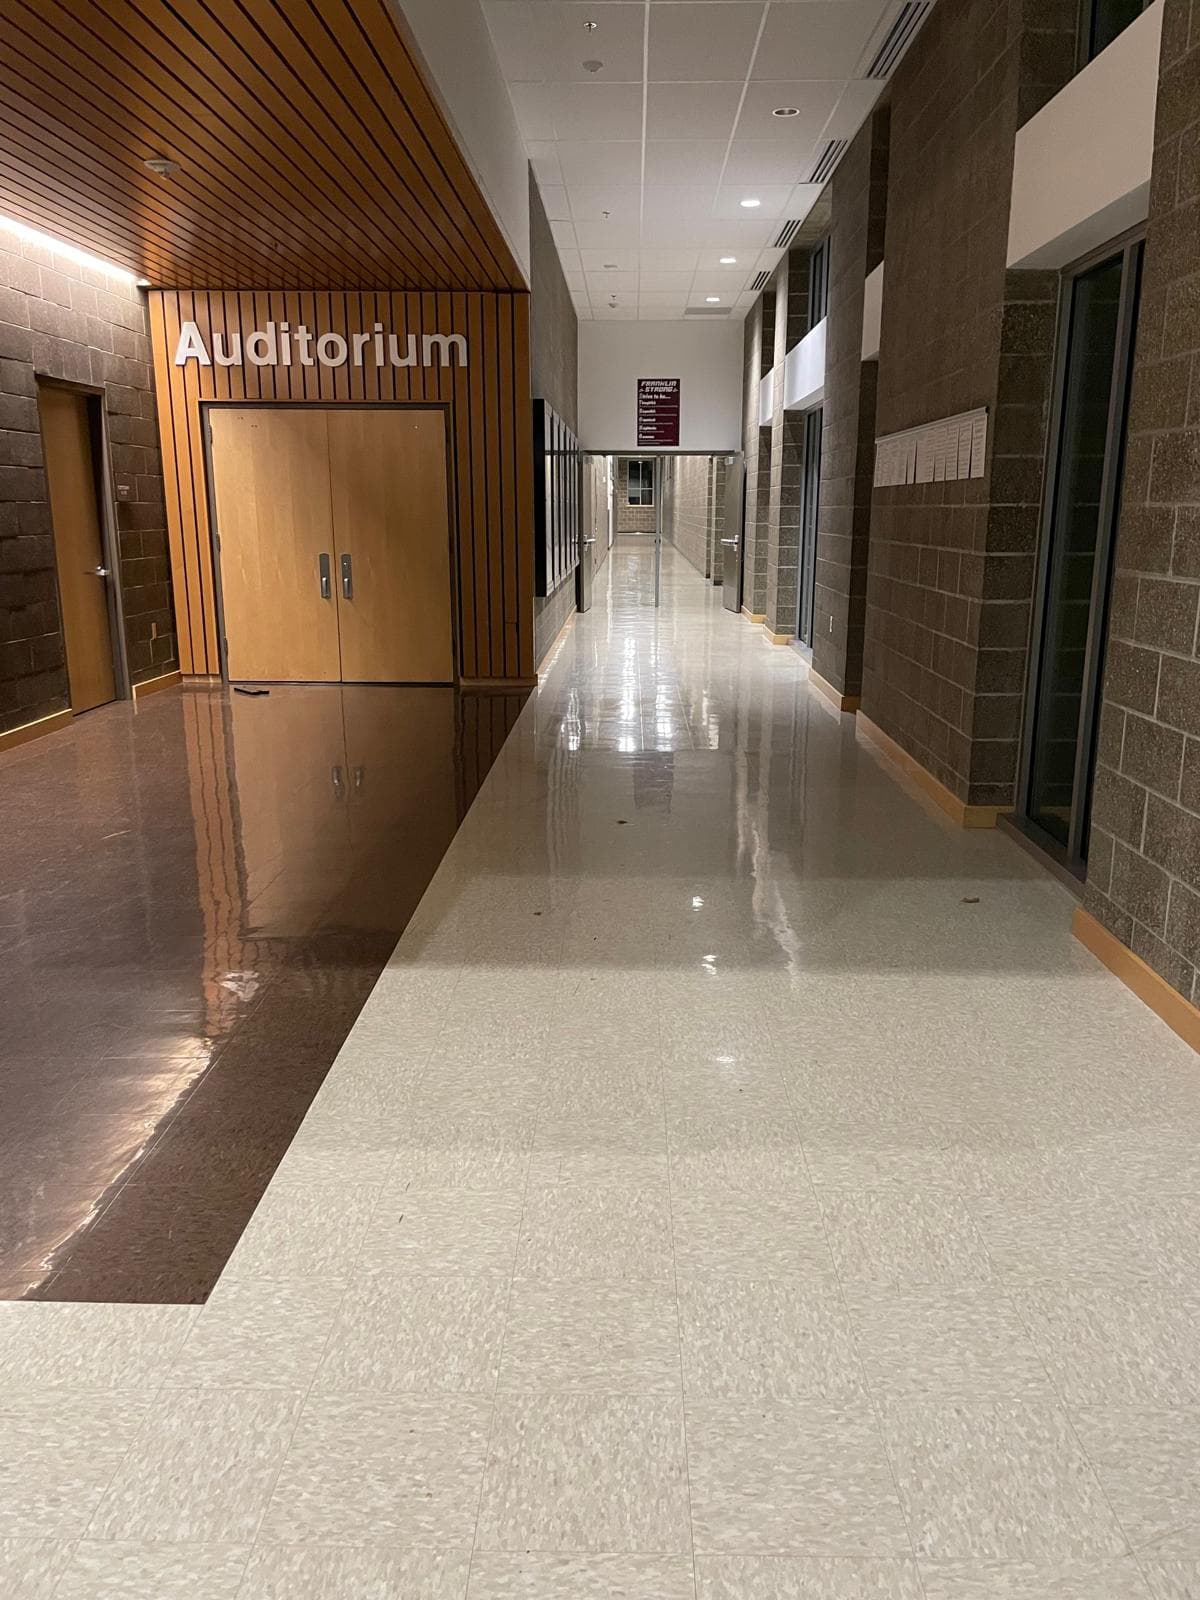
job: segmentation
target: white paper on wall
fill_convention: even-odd
[[[877,438],[874,483],[879,487],[983,477],[986,454],[987,411],[980,410],[925,424],[917,428]]]

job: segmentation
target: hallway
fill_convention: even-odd
[[[617,541],[587,612],[565,634],[205,1305],[0,1304],[0,1591],[13,1600],[748,1600],[1184,1600],[1200,1583],[1200,1084],[1194,1054],[1070,937],[1071,896],[1003,834],[958,830],[891,775],[806,683],[804,661],[746,624],[668,547],[661,610],[654,610],[651,542]]]

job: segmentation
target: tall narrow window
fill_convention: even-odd
[[[826,317],[828,310],[828,296],[830,253],[830,240],[828,236],[813,250],[809,262],[808,326],[809,332]]]
[[[631,459],[628,463],[627,490],[627,503],[631,506],[652,506],[654,502],[654,459]]]
[[[801,543],[798,578],[799,582],[798,635],[803,645],[812,646],[815,605],[815,582],[817,535],[819,512],[823,427],[823,411],[819,407],[804,414],[803,446],[804,450],[801,517]]]
[[[1057,403],[1057,427],[1049,464],[1038,607],[1027,703],[1020,818],[1034,837],[1081,877],[1084,873],[1094,763],[1096,723],[1111,583],[1111,557],[1127,430],[1129,381],[1141,263],[1140,241],[1065,281]]]

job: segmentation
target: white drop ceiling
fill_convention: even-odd
[[[713,298],[740,318],[755,300],[750,281],[782,254],[770,246],[785,221],[805,219],[822,188],[805,180],[829,140],[853,138],[884,86],[862,76],[901,7],[900,0],[481,0],[580,318],[603,320],[673,320]],[[795,107],[797,116],[772,116],[781,107]],[[762,203],[752,210],[740,204],[751,197]]]

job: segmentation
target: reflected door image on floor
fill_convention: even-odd
[[[444,412],[403,407],[215,407],[209,409],[208,426],[226,671],[231,681],[405,683],[449,683],[454,677],[446,432]]]

